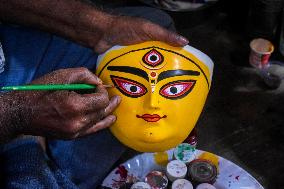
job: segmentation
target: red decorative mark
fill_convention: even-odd
[[[235,179],[238,180],[239,180],[239,177],[241,176],[236,176]]]
[[[161,53],[154,49],[151,50],[144,55],[142,60],[144,60],[142,61],[148,65],[148,66],[155,67],[159,65],[163,62],[164,59]]]
[[[165,115],[161,117],[160,115],[156,114],[150,115],[152,114],[143,114],[142,116],[138,115],[136,115],[137,118],[141,118],[148,122],[156,122],[163,118],[164,118],[168,117]]]
[[[140,97],[147,93],[147,89],[144,85],[132,80],[120,77],[115,76],[111,76],[111,78],[113,82],[119,91],[123,93],[124,95],[135,98]]]
[[[128,172],[126,168],[122,165],[118,166],[118,168],[115,172],[115,174],[119,174],[121,178],[126,179],[127,177]]]
[[[184,97],[185,96],[189,93],[190,93],[194,86],[196,82],[195,80],[189,80],[187,81],[176,81],[168,83],[165,85],[160,89],[160,93],[163,97],[171,99]]]
[[[151,77],[156,77],[157,73],[156,75],[156,72],[152,72],[150,73]]]

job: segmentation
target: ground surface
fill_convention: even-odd
[[[201,116],[197,125],[198,137],[198,148],[212,152],[228,159],[242,167],[250,173],[266,188],[273,189],[282,188],[284,181],[284,176],[283,172],[284,166],[282,162],[284,159],[284,115],[284,87],[283,83],[277,90],[269,90],[263,83],[255,69],[248,66],[248,55],[244,50],[248,44],[243,36],[230,28],[226,15],[222,14],[217,14],[206,23],[200,25],[190,29],[184,29],[180,31],[191,40],[191,45],[207,53],[215,62],[215,66],[212,87],[203,113]]]

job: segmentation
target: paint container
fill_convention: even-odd
[[[136,182],[138,183],[134,183],[131,187],[130,189],[151,189],[150,185],[144,182]]]
[[[185,179],[178,179],[174,181],[172,185],[171,189],[193,189],[193,186],[191,182]]]
[[[178,145],[174,150],[174,158],[177,160],[179,160],[185,163],[186,164],[187,164],[193,160],[195,159],[195,147],[194,147],[191,145],[187,143],[182,143]]]
[[[168,178],[171,182],[173,182],[177,179],[180,179],[185,178],[187,171],[187,167],[185,163],[179,160],[174,160],[170,162],[167,165],[166,170],[166,174]]]
[[[166,189],[168,185],[168,180],[165,174],[159,171],[151,171],[153,172],[148,173],[145,178],[145,182],[150,185],[151,189]]]
[[[217,173],[217,168],[213,163],[208,160],[202,159],[197,159],[193,161],[188,165],[188,176],[195,186],[196,185],[203,183],[208,183],[213,184],[216,180],[218,172]]]
[[[197,189],[215,189],[217,188],[212,185],[207,183],[201,183],[203,184],[199,184],[196,188]]]
[[[255,39],[250,42],[250,48],[251,50],[249,59],[249,63],[254,67],[261,69],[267,68],[269,64],[268,63],[269,59],[271,55],[274,50],[274,48],[273,44],[269,41],[265,39],[259,38]]]
[[[118,188],[121,189],[131,189],[131,186],[134,184],[132,183],[124,183]]]

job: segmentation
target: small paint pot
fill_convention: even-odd
[[[207,183],[201,183],[203,184],[199,184],[196,188],[197,189],[215,189],[217,188],[212,185]]]
[[[176,179],[180,179],[185,178],[187,171],[187,167],[185,163],[179,160],[172,160],[174,161],[170,161],[167,165],[166,170],[166,174],[168,178],[171,182],[175,181]]]
[[[136,182],[138,183],[134,183],[131,187],[130,189],[151,189],[151,186],[148,184],[144,182]]]
[[[134,183],[124,183],[118,188],[121,189],[130,189],[133,184]]]
[[[186,164],[187,164],[193,160],[195,159],[195,147],[187,143],[182,143],[178,145],[174,150],[174,158],[177,160],[179,160],[185,163]]]
[[[149,173],[148,173],[145,178],[145,182],[150,185],[151,189],[166,189],[168,185],[168,179],[165,174],[159,171],[153,171]]]
[[[274,48],[273,44],[269,41],[265,39],[259,38],[255,39],[250,42],[250,48],[251,50],[249,58],[249,63],[254,67],[261,69],[265,68],[268,66],[268,62],[271,55],[274,50]]]
[[[203,183],[208,183],[212,184],[216,181],[217,175],[218,173],[217,168],[213,163],[208,160],[202,159],[197,159],[193,161],[188,165],[188,176],[190,179],[194,184],[195,185]]]
[[[191,182],[185,179],[178,179],[174,181],[172,185],[171,189],[193,189],[193,186]]]

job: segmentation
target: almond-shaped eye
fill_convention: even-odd
[[[114,76],[110,76],[115,86],[117,86],[118,90],[125,95],[131,97],[135,98],[140,97],[147,93],[147,89],[144,85],[132,80],[120,77]]]
[[[184,97],[191,92],[192,88],[193,89],[196,82],[195,80],[179,80],[181,81],[176,81],[165,84],[160,90],[160,95],[161,95],[166,98],[171,99],[182,98]]]

